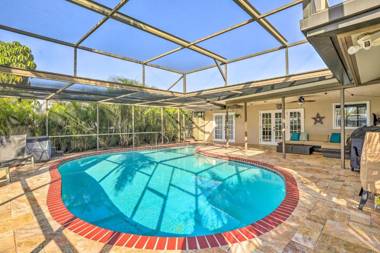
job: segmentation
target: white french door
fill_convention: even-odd
[[[275,110],[271,111],[260,111],[260,130],[259,139],[260,137],[259,143],[262,144],[274,145],[281,141],[282,139],[281,122],[282,114],[281,110]],[[303,109],[290,109],[286,111],[285,115],[286,125],[286,139],[289,140],[292,133],[297,132],[304,132],[304,113]]]
[[[214,116],[214,136],[213,136],[215,141],[226,141],[226,114],[222,113],[215,113]],[[230,143],[235,141],[235,114],[236,113],[232,112],[228,114],[228,125],[227,132],[229,139]]]

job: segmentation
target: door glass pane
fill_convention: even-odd
[[[227,122],[228,129],[227,133],[230,140],[234,140],[234,115],[228,115],[228,124]]]
[[[281,124],[282,126],[281,121],[282,113],[280,112],[276,112],[275,115],[275,133],[274,131],[275,140],[276,142],[281,141],[282,137]]]
[[[272,140],[272,114],[270,113],[262,113],[262,130],[261,128],[262,134],[262,142],[271,142]]]
[[[290,112],[289,125],[290,134],[295,133],[300,133],[301,131],[301,114],[300,112],[296,112],[292,111],[294,112]]]
[[[214,138],[217,139],[223,139],[223,117],[224,119],[223,115],[215,115],[215,121]]]

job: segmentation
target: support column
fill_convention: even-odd
[[[45,100],[45,112],[46,116],[45,121],[45,134],[48,138],[49,134],[49,110],[48,106],[49,100]]]
[[[146,86],[146,71],[145,66],[146,65],[142,64],[142,82],[143,86]]]
[[[229,146],[229,126],[228,128],[229,124],[228,126],[229,121],[228,106],[226,106],[225,124],[225,134],[226,144],[226,148],[230,147]]]
[[[282,115],[281,113],[282,121],[282,155],[285,160],[286,157],[286,119],[285,115],[286,111],[285,104],[285,97],[283,97],[281,98],[282,106]]]
[[[340,91],[340,103],[341,127],[341,168],[344,169],[345,169],[345,90],[343,87]]]
[[[183,137],[183,141],[187,140],[186,139],[186,126],[185,122],[186,122],[185,118],[185,114],[183,111],[182,116],[182,129],[183,129],[182,133]]]
[[[97,125],[96,129],[97,127],[96,132],[97,130],[96,134],[97,148],[98,151],[99,149],[99,143],[100,145],[99,140],[99,103],[97,103],[96,106],[96,112],[97,122],[96,127]]]
[[[286,75],[289,75],[289,51],[288,47],[286,48],[285,49],[285,71]]]
[[[161,107],[161,144],[164,144],[164,109],[165,108]]]
[[[181,133],[180,118],[180,110],[178,107],[177,112],[177,128],[178,132],[177,135],[178,133],[178,138],[177,142],[181,142]]]
[[[132,104],[132,139],[133,149],[135,146],[135,118],[134,120],[135,116],[134,118],[135,114],[135,108]]]
[[[186,93],[187,91],[187,78],[186,74],[183,74],[183,93]]]
[[[249,150],[248,149],[248,132],[247,115],[247,102],[244,102],[244,130],[245,132],[244,137],[245,135],[244,139],[244,143],[245,151]]]
[[[228,84],[228,67],[227,66],[229,65],[225,64],[224,65],[224,73],[225,81],[224,79],[225,83],[224,85],[227,86]]]
[[[194,111],[192,111],[192,128],[191,137],[196,141],[202,140],[201,139],[201,135],[202,133],[200,125],[200,118],[198,114],[196,115]]]
[[[74,57],[73,61],[74,59],[73,66],[73,75],[76,76],[77,76],[77,47],[74,47]]]

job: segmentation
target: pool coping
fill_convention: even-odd
[[[205,151],[197,147],[196,152],[205,156],[228,160],[236,161],[258,166],[276,173],[284,178],[286,189],[286,194],[284,199],[281,203],[272,213],[260,220],[244,227],[229,231],[211,235],[188,237],[171,237],[149,236],[139,235],[113,231],[108,229],[102,228],[87,222],[73,215],[65,206],[61,197],[61,176],[58,170],[58,166],[63,163],[72,160],[92,155],[119,152],[125,152],[137,150],[144,150],[185,146],[190,144],[168,144],[151,147],[127,148],[85,152],[60,159],[54,162],[49,168],[51,179],[48,192],[47,201],[48,209],[53,219],[67,229],[85,238],[102,243],[117,246],[137,249],[156,250],[190,250],[205,249],[230,245],[253,239],[270,231],[287,220],[297,206],[299,201],[299,192],[296,180],[290,172],[281,167],[261,162],[251,159],[228,155],[220,155]]]

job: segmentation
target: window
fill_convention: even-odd
[[[301,121],[302,115],[301,117],[301,112],[297,111],[291,111],[289,114],[289,125],[290,135],[293,133],[300,133],[302,129],[302,125]]]
[[[345,105],[345,126],[348,128],[356,128],[368,125],[369,121],[369,102],[358,102],[356,103],[349,103]],[[340,104],[334,104],[334,128],[340,128],[341,126],[341,108]]]
[[[225,128],[226,124],[225,119],[226,121],[226,114],[220,113],[216,114],[214,114],[214,140],[221,141],[225,141],[226,139],[225,133],[226,129]],[[227,129],[227,133],[231,142],[234,142],[235,134],[235,114],[233,113],[229,113],[228,118]]]

